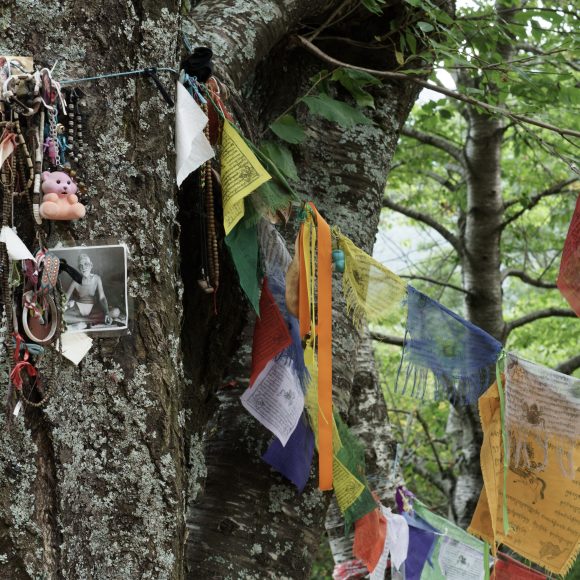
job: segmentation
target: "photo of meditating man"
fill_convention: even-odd
[[[61,272],[60,280],[67,299],[63,316],[68,332],[103,332],[118,331],[127,328],[126,250],[124,246],[117,245],[113,246],[101,246],[51,249],[62,260],[66,260],[67,265],[77,270],[80,274],[75,281],[67,272]]]

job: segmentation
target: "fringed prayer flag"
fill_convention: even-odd
[[[408,306],[406,334],[402,357],[397,377],[397,389],[423,399],[432,380],[435,398],[445,398],[456,404],[474,404],[492,381],[492,371],[502,347],[501,343],[485,332],[412,287],[408,285],[407,308]]]
[[[359,248],[348,238],[335,228],[333,234],[338,242],[338,247],[345,252],[345,270],[342,277],[342,287],[346,302],[347,311],[359,331],[364,321],[378,323],[397,308],[401,311],[402,320],[404,309],[402,304],[406,293],[407,284],[399,277]]]
[[[354,556],[363,562],[371,574],[379,562],[383,549],[388,531],[387,528],[387,520],[378,507],[372,511],[359,519],[355,523],[355,531],[353,551]]]
[[[532,434],[522,439],[511,434],[509,445],[509,475],[506,488],[507,506],[511,527],[507,536],[503,529],[503,451],[499,393],[496,383],[479,399],[479,409],[484,437],[480,457],[484,485],[469,530],[492,545],[502,543],[521,555],[556,574],[567,574],[580,549],[580,519],[576,516],[580,511],[580,496],[576,469],[580,462],[580,446],[576,445],[568,451],[564,451],[557,440],[553,442]],[[543,423],[550,426],[549,414],[558,410],[550,407],[552,399],[557,406],[561,400],[553,398],[549,388],[542,399],[549,404],[529,415],[533,423],[541,426],[542,410],[549,408]],[[558,409],[563,423],[568,420],[568,406]],[[506,400],[514,386],[513,378],[506,385]],[[507,375],[518,371],[508,364]],[[562,476],[567,471],[572,477]]]
[[[250,386],[254,383],[257,377],[267,364],[271,360],[290,345],[292,341],[288,328],[269,289],[268,280],[264,277],[262,285],[262,290],[260,300],[260,315],[256,320],[253,338]]]
[[[546,575],[538,572],[526,566],[504,554],[500,553],[495,561],[494,570],[494,580],[546,580]]]
[[[569,303],[578,316],[580,316],[580,195],[577,200],[575,211],[572,218],[563,251],[557,285],[560,291]]]
[[[302,492],[309,478],[313,456],[314,444],[314,436],[304,414],[284,447],[278,438],[274,439],[262,457],[262,459],[294,484],[300,492]]]

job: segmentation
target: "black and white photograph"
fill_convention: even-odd
[[[59,278],[66,297],[66,302],[63,316],[68,332],[102,333],[128,330],[127,269],[127,253],[125,245],[100,245],[50,249],[61,261],[65,260],[67,265],[80,273],[76,280],[66,271],[61,271]]]

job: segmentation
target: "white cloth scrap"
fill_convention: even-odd
[[[387,531],[386,538],[382,554],[376,567],[370,575],[370,580],[383,580],[385,575],[389,556],[390,553],[392,566],[398,571],[407,558],[409,545],[409,527],[407,522],[403,516],[397,514],[393,514],[390,508],[386,508],[381,505],[381,511],[387,520]]]
[[[242,404],[247,410],[253,416],[276,436],[284,447],[294,431],[303,411],[304,405],[304,398],[299,379],[293,366],[284,361],[273,359],[266,366],[258,376],[252,387],[248,388],[241,397]]]
[[[75,333],[67,332],[62,334],[60,338],[62,351],[62,355],[68,359],[77,366],[80,362],[89,351],[92,346],[93,339],[84,333]]]
[[[176,179],[178,187],[195,170],[215,155],[214,150],[202,130],[208,122],[208,118],[182,83],[177,82],[176,115],[175,119],[176,127]]]
[[[11,260],[25,260],[27,259],[34,260],[33,256],[26,246],[13,229],[8,226],[2,226],[0,233],[0,242],[6,244],[8,255]]]

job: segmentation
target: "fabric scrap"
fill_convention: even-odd
[[[270,291],[267,278],[263,278],[260,300],[260,316],[256,319],[253,338],[250,386],[254,383],[257,377],[267,364],[271,360],[291,344],[292,340],[288,328]]]
[[[412,287],[408,286],[407,309],[407,326],[401,362],[397,377],[396,387],[403,392],[422,398],[432,389],[432,395],[437,399],[442,398],[450,400],[454,404],[474,404],[492,382],[492,371],[502,348],[501,343],[484,331]]]
[[[546,575],[525,566],[519,562],[500,552],[495,562],[494,569],[494,580],[546,580]]]
[[[342,277],[342,287],[346,303],[347,311],[357,329],[361,329],[365,320],[372,323],[379,323],[395,310],[399,308],[401,321],[404,316],[403,301],[406,295],[407,285],[402,279],[358,247],[335,227],[332,232],[338,243],[338,247],[345,253],[345,270]]]
[[[199,167],[214,156],[214,150],[203,132],[204,128],[208,121],[208,117],[204,113],[193,97],[181,82],[177,82],[176,96],[175,133],[176,163],[176,180],[179,188],[188,176]]]
[[[404,568],[405,576],[405,580],[419,580],[426,563],[430,560],[434,549],[437,537],[436,534],[437,530],[422,519],[412,514],[404,513],[403,515],[409,526],[409,544],[411,548],[408,553]]]
[[[576,314],[580,317],[580,195],[576,203],[576,207],[569,227],[562,254],[557,286]]]
[[[247,223],[243,220],[224,238],[228,247],[238,275],[241,287],[256,312],[259,314],[259,295],[260,297],[258,274],[258,248],[257,231],[256,226]]]
[[[314,436],[304,414],[298,422],[294,431],[284,447],[278,438],[274,439],[262,457],[263,460],[289,480],[296,486],[299,492],[303,491],[309,478],[313,458],[314,444]]]
[[[387,533],[387,520],[378,507],[355,522],[355,530],[353,552],[354,556],[363,562],[371,574],[379,562],[383,549]]]
[[[282,361],[272,360],[266,366],[255,381],[254,385],[243,393],[241,401],[246,410],[275,435],[285,447],[295,429],[304,409],[304,397],[300,387],[298,378],[291,366]]]

